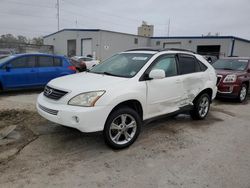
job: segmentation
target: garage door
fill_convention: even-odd
[[[81,55],[83,56],[92,55],[92,39],[82,39],[81,47],[82,51],[81,49]]]

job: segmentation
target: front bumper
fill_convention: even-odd
[[[237,98],[241,88],[242,87],[238,84],[220,84],[218,87],[217,97],[230,98]]]
[[[42,94],[41,93],[38,97],[36,107],[39,114],[46,119],[47,119],[53,122],[66,126],[78,129],[82,132],[93,132],[102,131],[104,128],[105,123],[108,116],[112,109],[112,107],[108,106],[83,107],[73,106],[65,104],[61,104],[53,102],[50,102],[50,99],[48,99]]]

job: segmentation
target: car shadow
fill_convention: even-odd
[[[18,90],[14,90],[4,91],[0,92],[0,96],[12,96],[23,95],[38,94],[42,92],[43,90],[43,88],[35,88],[33,89],[28,89]]]

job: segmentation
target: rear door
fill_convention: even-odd
[[[59,76],[60,68],[59,66],[55,66],[54,63],[54,58],[53,56],[39,55],[37,58],[38,62],[39,72],[38,76],[39,84],[41,85],[45,85],[51,80]]]
[[[197,57],[187,54],[178,54],[178,61],[180,74],[182,75],[183,81],[183,86],[186,98],[186,103],[189,104],[187,103],[191,104],[194,99],[201,91],[204,87],[206,82],[207,77],[205,73],[204,72],[206,69],[205,65],[201,65],[199,61],[195,58]]]
[[[182,77],[178,73],[177,65],[175,55],[164,55],[157,58],[153,64],[153,66],[146,72],[150,73],[149,72],[154,69],[161,69],[165,71],[166,78],[160,79],[146,80],[147,88],[147,111],[149,116],[148,118],[170,113],[179,110],[179,108],[183,106],[182,101],[184,97],[183,95],[184,91],[183,92]]]
[[[5,84],[5,87],[10,88],[8,89],[15,88],[28,87],[35,86],[37,85],[38,71],[36,67],[35,68],[36,62],[36,57],[34,56],[21,56],[23,57],[18,57],[12,60],[8,63],[8,65],[10,68],[10,69],[3,72],[3,80]]]

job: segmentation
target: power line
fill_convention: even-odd
[[[125,19],[127,21],[133,22],[132,21],[137,23],[142,21],[143,20],[131,18],[118,15],[110,13],[105,11],[97,10],[96,9],[94,10],[87,7],[84,7],[84,11],[91,11],[91,13],[95,12],[94,13],[98,12],[102,14],[102,18],[104,14],[105,15],[110,16],[114,18],[118,18]],[[80,5],[75,3],[76,2],[67,2],[66,0],[62,0],[62,2],[66,3],[71,6],[73,6],[78,8],[82,7]],[[153,25],[159,25],[164,26],[166,25],[161,23],[157,23]]]
[[[39,8],[43,7],[44,8],[55,9],[55,7],[46,6],[42,5],[38,5],[27,3],[20,2],[14,1],[10,0],[12,1],[9,0],[4,3],[17,4],[27,6],[38,7]]]

